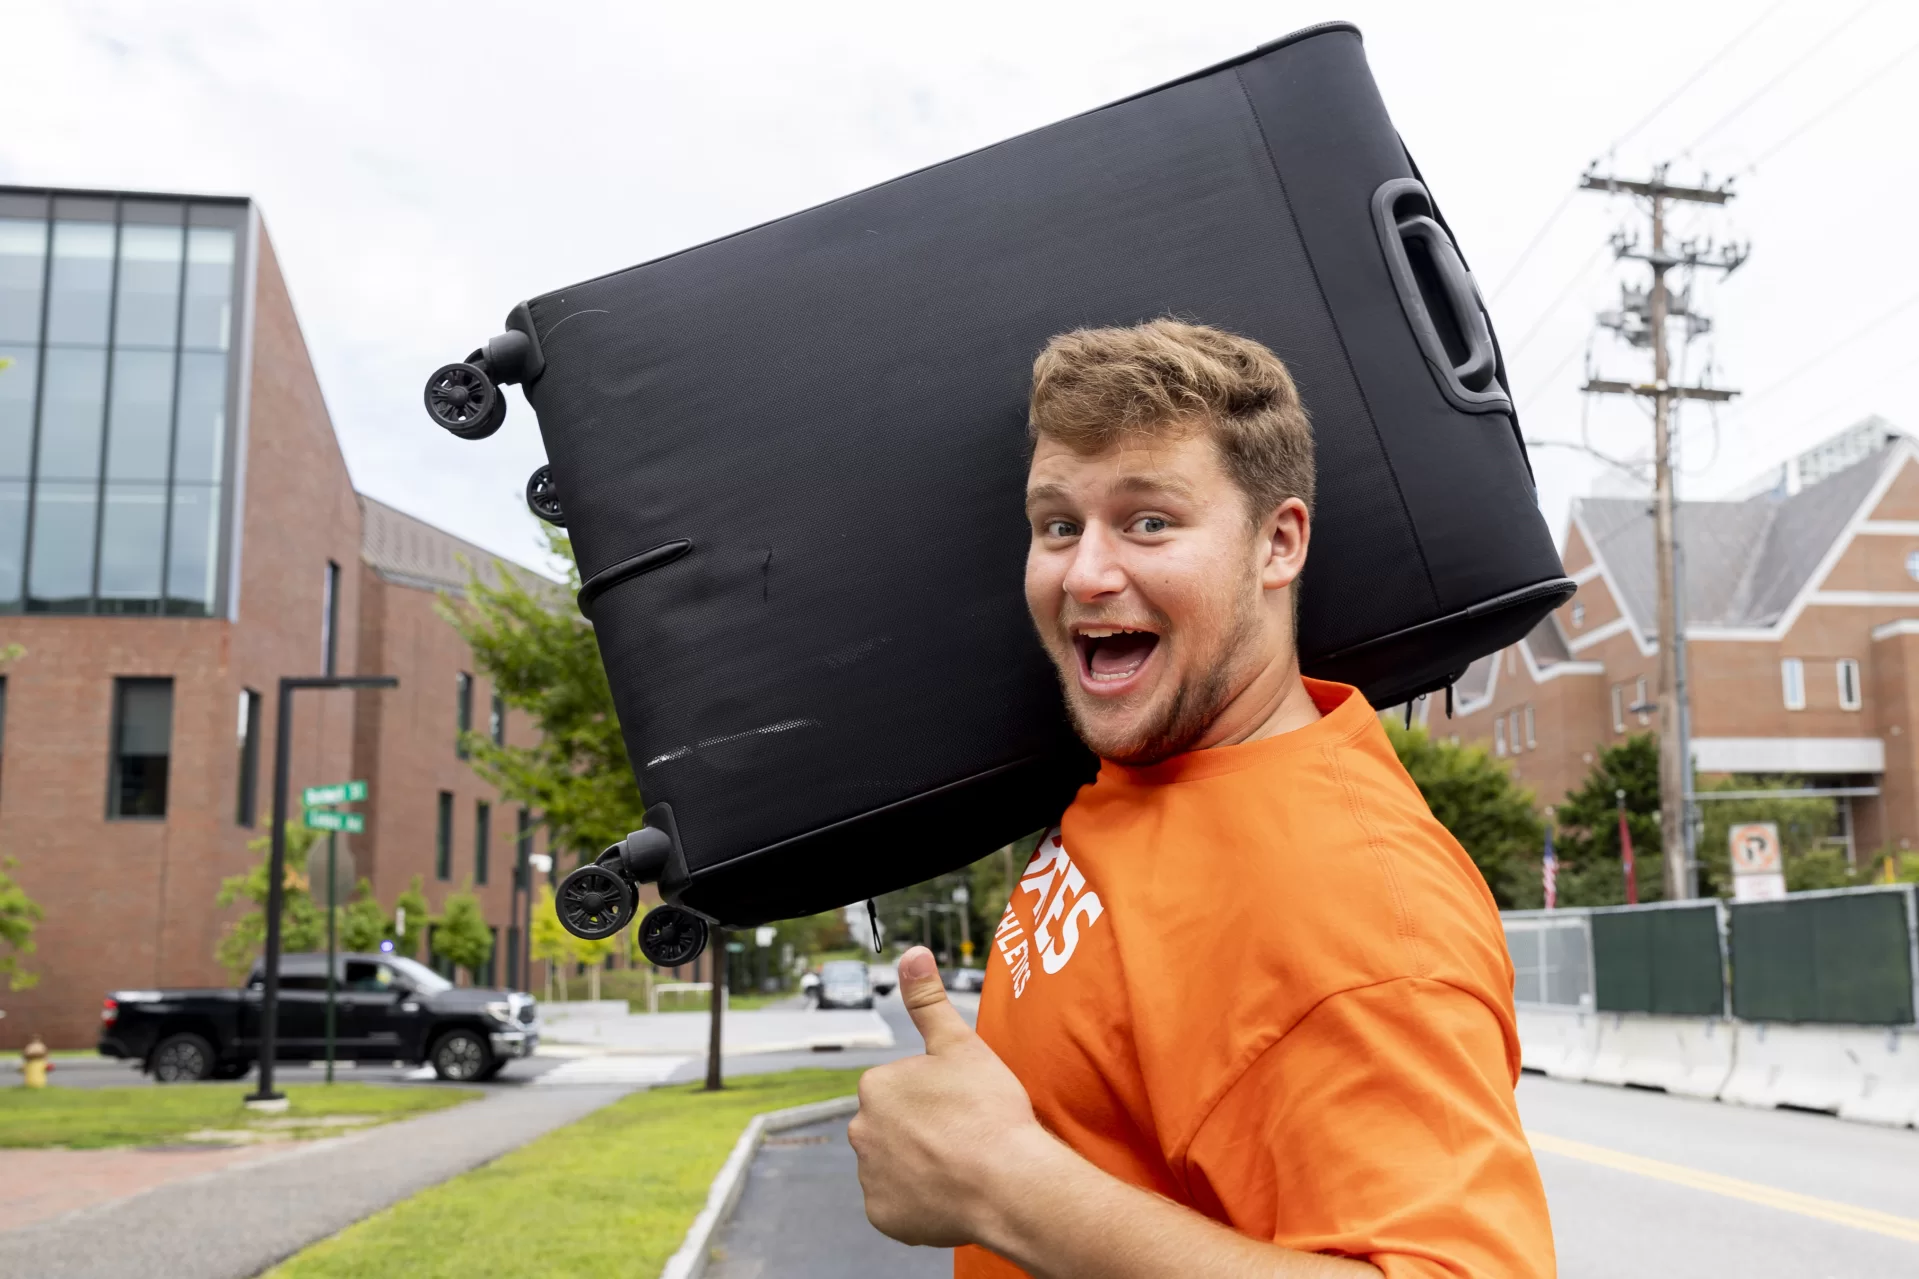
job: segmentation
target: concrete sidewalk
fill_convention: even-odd
[[[33,1275],[37,1279],[121,1279],[128,1275],[163,1275],[175,1279],[242,1279],[259,1273],[278,1261],[402,1198],[490,1161],[547,1132],[585,1116],[633,1089],[617,1086],[490,1088],[482,1100],[346,1137],[299,1143],[260,1158],[148,1188],[118,1199],[0,1234],[0,1275]]]
[[[724,1055],[892,1048],[896,1037],[886,1021],[873,1010],[837,1010],[764,1009],[725,1012],[722,1027]],[[618,1053],[705,1056],[711,1019],[708,1012],[636,1014],[596,1010],[592,1015],[551,1016],[544,1024],[541,1049],[585,1048]]]

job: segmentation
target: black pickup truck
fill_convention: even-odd
[[[442,1080],[482,1081],[498,1073],[509,1059],[533,1054],[541,1029],[536,1002],[530,995],[498,989],[461,988],[416,961],[388,954],[336,954],[335,989],[335,1057],[344,1061],[429,1063]],[[264,968],[258,961],[242,989],[118,990],[104,998],[99,1052],[104,1056],[134,1060],[161,1082],[241,1078],[258,1058]],[[325,1056],[326,955],[288,954],[281,959],[276,1060],[313,1061]]]

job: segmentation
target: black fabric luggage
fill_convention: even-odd
[[[1299,638],[1306,673],[1357,684],[1377,706],[1447,687],[1473,659],[1517,639],[1572,591],[1542,519],[1491,327],[1463,261],[1383,108],[1354,27],[1326,23],[1135,97],[783,219],[522,303],[499,338],[429,383],[428,409],[458,435],[489,435],[505,410],[496,383],[523,381],[550,456],[528,498],[571,531],[585,584],[578,605],[593,621],[654,835],[627,847],[625,874],[659,879],[666,899],[728,925],[752,924],[853,902],[955,868],[1055,819],[1094,764],[1074,739],[1023,603],[1025,412],[1032,357],[1058,331],[1173,315],[1227,328],[1269,344],[1292,368],[1317,431],[1319,487]]]

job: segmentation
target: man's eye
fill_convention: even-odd
[[[1170,526],[1168,521],[1164,517],[1146,516],[1137,520],[1135,526],[1138,531],[1148,534],[1156,534],[1165,532]]]
[[[1077,525],[1070,521],[1062,519],[1049,519],[1041,525],[1044,536],[1056,538],[1064,538],[1076,535],[1079,530]]]

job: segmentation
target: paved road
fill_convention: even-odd
[[[1533,1137],[1551,1208],[1562,1279],[1641,1279],[1649,1275],[1735,1275],[1743,1279],[1830,1279],[1919,1274],[1919,1132],[1877,1128],[1799,1112],[1755,1110],[1652,1093],[1526,1076],[1518,1089],[1523,1119]],[[865,1219],[843,1122],[805,1131],[828,1141],[770,1147],[756,1160],[744,1198],[722,1241],[727,1260],[716,1279],[831,1276],[855,1279],[941,1274],[946,1254],[900,1248],[874,1233]],[[908,1022],[901,1043],[914,1043]]]
[[[120,1279],[128,1275],[190,1276],[194,1279],[236,1279],[257,1274],[277,1261],[408,1195],[498,1157],[553,1128],[574,1121],[630,1090],[617,1087],[495,1087],[483,1100],[342,1138],[300,1143],[265,1158],[0,1234],[0,1275],[56,1279]]]
[[[717,1262],[706,1272],[711,1279],[855,1279],[864,1275],[889,1279],[950,1279],[953,1264],[950,1250],[906,1247],[877,1232],[865,1219],[853,1152],[847,1142],[847,1120],[839,1119],[770,1136],[755,1159],[739,1207],[719,1238]]]
[[[1562,1279],[1624,1279],[1649,1275],[1736,1275],[1743,1279],[1852,1279],[1857,1276],[1919,1275],[1919,1131],[1886,1129],[1800,1112],[1751,1109],[1654,1093],[1526,1076],[1518,1089],[1523,1119],[1533,1137],[1551,1208]]]

